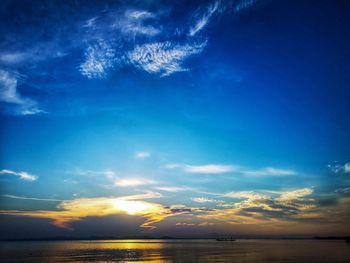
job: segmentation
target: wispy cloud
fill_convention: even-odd
[[[155,74],[159,74],[162,76],[166,76],[177,72],[184,71],[188,70],[182,66],[183,61],[190,56],[196,54],[201,53],[206,45],[206,42],[197,43],[180,45],[179,44],[175,44],[169,41],[161,42],[149,43],[141,45],[136,46],[132,51],[128,53],[128,58],[131,64],[138,68],[143,70],[149,73]]]
[[[8,51],[0,52],[0,63],[4,64],[8,66],[16,66],[26,64],[31,64],[39,62],[42,62],[46,60],[58,58],[65,56],[69,54],[65,52],[58,47],[53,44],[47,43],[39,43],[35,47],[22,49],[20,50]]]
[[[344,166],[344,172],[346,173],[350,173],[350,163],[345,163]]]
[[[258,169],[249,169],[238,165],[216,164],[195,165],[181,164],[169,164],[164,167],[170,169],[180,169],[187,173],[192,173],[213,174],[217,174],[233,172],[237,174],[241,174],[247,176],[282,176],[297,175],[296,171],[288,169],[283,169],[279,168],[269,167]]]
[[[146,159],[151,157],[151,153],[150,152],[142,151],[138,151],[140,152],[136,152],[134,156],[136,157],[134,158],[141,159]]]
[[[195,226],[199,226],[201,227],[214,225],[214,223],[205,221],[206,222],[195,223],[179,222],[178,222],[174,225],[179,226],[190,227]]]
[[[201,16],[189,30],[189,35],[193,37],[207,25],[210,19],[217,9],[218,9],[219,3],[218,1],[217,1],[210,5],[206,8],[206,12],[203,14],[201,14]]]
[[[256,193],[252,191],[239,191],[235,192],[230,192],[223,195],[223,197],[235,198],[240,199],[251,199],[249,200],[255,199],[266,198],[266,196],[259,193]]]
[[[158,186],[160,187],[156,187],[154,188],[161,191],[172,192],[189,191],[193,190],[194,189],[189,187],[185,187],[169,186]]]
[[[27,172],[22,171],[18,172],[11,170],[4,169],[0,171],[0,174],[9,174],[14,175],[18,177],[22,180],[29,181],[35,181],[39,178],[38,177]]]
[[[188,165],[184,166],[184,171],[190,173],[200,173],[215,174],[232,172],[236,170],[236,169],[234,166],[230,165],[210,164],[206,165]]]
[[[197,203],[213,203],[220,202],[220,201],[213,199],[202,197],[195,197],[197,198],[192,198],[192,202],[193,201]]]
[[[159,194],[150,192],[146,194],[129,196],[117,197],[84,198],[75,199],[62,202],[57,206],[58,211],[54,210],[21,211],[17,210],[4,210],[0,211],[0,214],[5,215],[27,216],[28,217],[51,219],[56,226],[66,228],[70,228],[70,222],[78,221],[83,218],[92,216],[99,217],[111,215],[126,214],[141,217],[147,220],[139,227],[151,229],[155,228],[154,224],[168,217],[185,213],[189,211],[182,209],[176,209],[156,203],[145,201],[147,199],[160,197]]]
[[[350,173],[350,164],[349,162],[342,164],[336,161],[334,163],[330,164],[327,165],[328,169],[332,172],[336,174],[341,173]]]
[[[87,49],[85,53],[85,60],[80,66],[80,73],[90,79],[93,78],[102,78],[106,77],[108,71],[114,67],[117,60],[116,53],[115,49],[110,46],[106,41],[100,39],[95,43],[90,45]]]
[[[38,108],[37,103],[33,100],[28,98],[24,98],[18,93],[17,88],[17,78],[13,75],[6,71],[0,69],[0,102],[6,103],[11,113],[21,115],[31,115],[36,114],[44,112]]]
[[[147,20],[153,20],[157,18],[157,17],[154,13],[144,10],[127,10],[125,13],[125,19],[117,21],[118,22],[113,25],[120,27],[123,33],[128,35],[134,37],[138,34],[149,36],[154,36],[160,33],[161,29],[149,24],[146,25]]]
[[[28,200],[39,201],[57,202],[58,202],[67,201],[65,200],[59,199],[43,198],[37,198],[21,196],[11,195],[1,195],[1,197],[9,198],[14,199]]]
[[[127,187],[138,186],[154,184],[156,183],[155,181],[141,178],[130,178],[126,179],[122,179],[118,180],[115,181],[115,185],[121,187]]]
[[[241,0],[237,2],[234,8],[235,13],[238,13],[244,11],[246,9],[250,8],[255,5],[258,1],[259,0]]]
[[[295,175],[296,173],[295,171],[287,169],[283,169],[271,167],[268,167],[257,170],[245,170],[241,172],[244,174],[250,176],[282,176]]]
[[[183,65],[186,59],[193,55],[201,53],[206,46],[207,42],[206,38],[198,38],[197,34],[205,28],[212,18],[215,13],[222,12],[229,10],[238,13],[254,5],[256,1],[251,0],[239,1],[234,1],[234,3],[225,3],[219,0],[217,0],[210,4],[204,7],[199,7],[192,16],[192,24],[189,29],[184,26],[174,28],[172,23],[164,23],[164,10],[154,12],[144,9],[140,9],[130,8],[101,13],[100,15],[91,17],[85,21],[82,27],[87,32],[86,40],[89,44],[85,52],[85,59],[79,68],[82,75],[90,79],[95,78],[100,79],[105,78],[110,70],[115,69],[117,65],[121,67],[132,65],[139,69],[151,74],[155,74],[165,77],[177,72],[189,71]],[[179,36],[183,37],[181,43],[174,39],[168,32],[177,30]]]
[[[237,167],[231,165],[215,164],[197,165],[177,164],[170,164],[165,166],[165,168],[170,169],[180,169],[187,173],[191,173],[210,174],[216,174],[227,173],[232,172],[237,170]]]
[[[244,199],[229,206],[223,206],[223,209],[216,209],[205,214],[198,215],[201,218],[223,221],[232,224],[254,224],[272,222],[276,224],[284,221],[297,220],[303,217],[307,218],[307,215],[315,216],[314,208],[316,208],[316,204],[315,200],[309,197],[313,193],[313,189],[309,188],[303,188],[290,191],[286,191],[278,194],[270,195],[252,191],[244,192],[232,192],[222,195],[225,197]]]
[[[78,169],[71,171],[67,171],[68,174],[73,174],[83,176],[100,176],[108,178],[106,179],[114,180],[116,177],[116,173],[112,170],[107,169],[105,170],[87,170]]]

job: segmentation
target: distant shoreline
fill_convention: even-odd
[[[144,236],[128,236],[122,237],[100,236],[92,236],[88,237],[57,237],[35,238],[30,238],[8,239],[0,239],[0,242],[17,242],[48,241],[91,241],[112,240],[214,240],[217,238],[215,237],[178,237],[162,236],[158,237]],[[350,236],[326,236],[322,237],[318,236],[314,237],[236,237],[232,236],[237,240],[341,240],[348,241],[350,240]]]

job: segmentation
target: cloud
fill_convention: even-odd
[[[12,113],[20,115],[31,115],[36,114],[44,112],[38,108],[37,103],[33,100],[27,98],[23,98],[17,91],[17,81],[16,77],[12,75],[8,72],[0,69],[0,102],[6,103]]]
[[[292,170],[269,167],[264,168],[255,170],[253,169],[247,169],[241,166],[237,165],[210,164],[200,165],[176,164],[169,164],[164,167],[170,169],[181,169],[185,172],[190,173],[215,174],[227,173],[231,172],[248,176],[286,176],[298,174]]]
[[[237,170],[237,167],[229,165],[216,164],[198,165],[177,164],[170,164],[165,166],[165,168],[170,169],[181,169],[185,172],[190,173],[213,174],[218,174],[232,172]]]
[[[250,199],[248,200],[259,199],[265,198],[267,197],[258,193],[256,193],[252,191],[239,191],[237,192],[230,192],[223,195],[223,197],[235,198],[240,199]]]
[[[17,64],[27,60],[28,56],[28,54],[24,52],[4,52],[0,54],[0,62],[7,64]]]
[[[234,8],[234,12],[237,13],[241,12],[246,9],[250,8],[256,4],[258,0],[241,0],[240,2],[239,0]]]
[[[310,188],[302,188],[304,189],[299,189],[292,191],[282,192],[280,196],[276,199],[283,202],[294,201],[292,200],[297,200],[304,197],[312,194],[313,192],[314,191]]]
[[[78,169],[73,171],[69,171],[66,173],[73,174],[74,174],[82,176],[102,176],[107,178],[108,179],[113,180],[116,178],[116,174],[114,171],[106,169],[107,170],[84,170]]]
[[[184,167],[184,171],[190,173],[198,173],[211,174],[215,174],[226,173],[235,171],[236,168],[233,166],[229,165],[209,164],[207,165],[200,165],[196,166],[192,165],[187,165]]]
[[[187,191],[193,190],[193,188],[185,187],[168,186],[162,186],[158,187],[155,187],[155,189],[168,192],[172,192]]]
[[[217,0],[216,2],[208,6],[206,12],[198,19],[194,25],[195,26],[190,27],[189,31],[189,35],[192,37],[194,36],[206,26],[209,21],[211,17],[215,12],[218,9],[219,3]]]
[[[328,164],[327,166],[330,171],[336,174],[343,173],[350,173],[350,163],[348,162],[344,164],[341,164],[336,161],[332,164]]]
[[[69,173],[82,176],[86,176],[101,177],[106,179],[110,182],[115,186],[122,187],[134,187],[138,186],[155,184],[157,183],[156,181],[144,178],[132,177],[118,174],[114,171],[106,169],[107,170],[82,170],[78,169],[73,171],[68,171],[68,174]]]
[[[194,226],[197,224],[193,223],[179,222],[178,222],[174,225],[179,226]]]
[[[145,25],[146,20],[152,20],[158,18],[155,14],[148,11],[142,10],[127,10],[125,13],[125,17],[126,19],[121,20],[116,24],[115,22],[114,26],[118,25],[118,26],[124,34],[127,34],[130,38],[130,34],[134,37],[138,34],[149,36],[153,36],[158,35],[161,31],[161,29],[153,26],[151,25]]]
[[[139,151],[141,152],[136,152],[135,154],[135,158],[140,159],[146,159],[152,156],[151,155],[149,152],[143,151]]]
[[[93,28],[95,24],[97,19],[98,19],[98,16],[94,16],[96,17],[93,17],[89,19],[87,19],[83,25],[84,28]]]
[[[165,219],[167,217],[186,213],[186,211],[176,211],[168,207],[160,205],[161,204],[145,201],[144,199],[154,198],[159,197],[159,194],[150,192],[145,194],[119,197],[80,198],[62,202],[57,207],[58,210],[42,210],[30,211],[8,210],[4,210],[0,211],[0,214],[5,215],[11,215],[51,219],[54,225],[65,228],[71,228],[70,223],[86,217],[99,217],[112,215],[125,214],[141,217],[147,220],[139,227],[151,229],[155,228],[154,224]]]
[[[285,221],[298,220],[302,218],[306,218],[312,214],[314,217],[315,213],[314,210],[316,206],[315,200],[309,197],[314,191],[310,188],[303,188],[290,191],[286,191],[270,195],[252,191],[248,191],[232,192],[224,194],[223,197],[236,198],[244,200],[225,206],[221,206],[222,208],[211,211],[199,215],[200,218],[213,219],[232,224],[262,224],[274,222],[276,224]]]
[[[67,201],[65,200],[59,199],[43,198],[37,198],[21,196],[11,195],[1,195],[1,197],[9,198],[14,199],[28,200],[39,201],[57,202],[58,202]]]
[[[113,68],[118,60],[116,56],[116,50],[109,45],[106,41],[100,39],[95,43],[90,45],[85,52],[85,61],[81,64],[79,68],[82,75],[90,79],[95,78],[105,78],[107,75],[107,71]]]
[[[0,171],[0,174],[11,174],[17,176],[22,180],[29,181],[35,181],[39,178],[37,176],[33,175],[32,175],[27,172],[22,171],[18,172],[11,170],[4,169]]]
[[[126,179],[116,180],[114,184],[120,187],[127,187],[136,186],[147,185],[154,184],[155,182],[151,180],[145,179],[133,178],[129,178],[131,179]]]
[[[199,197],[195,198],[192,198],[193,201],[197,203],[211,203],[218,202],[217,200],[213,199],[211,199],[203,197]]]
[[[218,12],[222,13],[226,10],[233,10],[237,13],[254,5],[255,1],[235,1],[232,3],[225,3],[219,0],[217,0],[203,8],[200,8],[195,11],[192,19],[192,24],[187,31],[186,28],[173,23],[161,24],[163,15],[168,12],[160,8],[159,12],[152,12],[148,10],[131,8],[115,10],[102,13],[98,16],[94,16],[84,22],[82,26],[85,30],[87,34],[85,37],[87,42],[92,42],[88,47],[85,53],[85,60],[80,66],[80,71],[82,75],[88,78],[97,78],[101,79],[106,77],[109,70],[113,69],[117,65],[121,67],[132,65],[137,68],[151,74],[155,74],[165,77],[177,72],[189,71],[183,65],[184,61],[193,55],[201,53],[206,46],[207,42],[206,38],[198,38],[197,34],[205,28],[212,18],[214,14]],[[174,41],[173,34],[168,33],[172,31],[176,31],[176,41]],[[179,39],[184,39],[182,43],[178,42]]]
[[[162,42],[149,43],[141,45],[137,45],[133,50],[129,52],[127,56],[130,63],[136,67],[145,71],[152,74],[159,74],[162,76],[167,76],[172,74],[176,72],[185,71],[188,69],[182,67],[183,61],[190,56],[196,54],[201,53],[206,45],[206,42],[197,43],[180,45],[168,41]]]
[[[191,226],[209,226],[214,225],[214,223],[205,221],[206,222],[196,223],[190,223],[182,222],[178,222],[174,225],[179,226],[186,226],[184,227]]]
[[[295,175],[296,173],[296,172],[292,170],[269,167],[264,168],[259,170],[246,170],[241,172],[244,174],[250,176],[282,176]]]
[[[52,44],[46,43],[38,43],[35,47],[18,51],[6,51],[0,53],[0,62],[8,66],[19,66],[25,64],[31,64],[44,61],[50,59],[58,58],[63,57],[67,55],[67,53],[63,51],[58,47]]]

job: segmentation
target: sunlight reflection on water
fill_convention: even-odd
[[[100,241],[55,241],[15,242],[1,242],[1,262],[136,262],[239,262],[248,263],[253,262],[349,262],[350,256],[350,246],[343,241],[290,240],[240,240],[233,242],[218,242],[214,240],[104,240]]]

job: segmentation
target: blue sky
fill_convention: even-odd
[[[227,233],[242,235],[294,235],[349,234],[350,175],[349,68],[349,4],[345,1],[309,1],[305,2],[249,0],[231,1],[76,1],[35,2],[27,1],[3,1],[0,5],[0,101],[1,116],[0,203],[1,227],[4,237],[26,237],[58,235],[162,235],[194,236]]]

